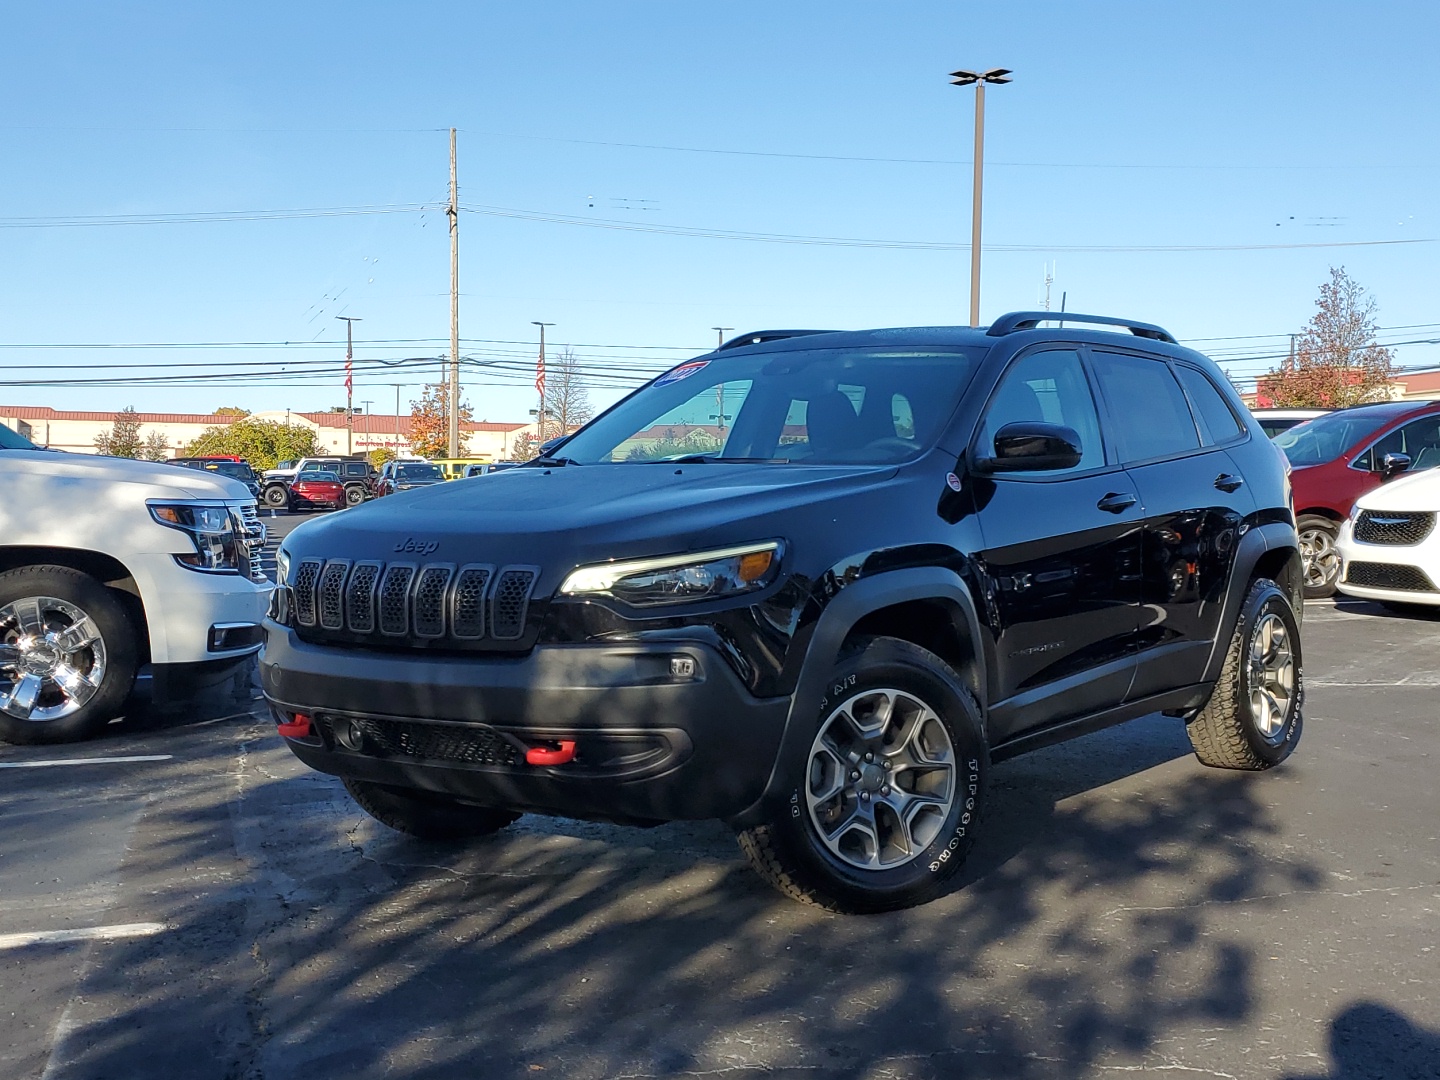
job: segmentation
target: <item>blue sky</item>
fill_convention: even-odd
[[[845,2],[536,2],[525,3],[34,4],[7,8],[0,43],[0,392],[0,404],[204,412],[221,405],[308,410],[342,404],[343,315],[358,316],[356,399],[393,412],[397,382],[407,403],[449,350],[448,127],[459,128],[461,311],[466,396],[479,419],[524,421],[533,406],[534,319],[551,322],[550,349],[571,347],[604,404],[637,378],[713,345],[716,327],[866,327],[967,321],[974,91],[947,85],[953,68],[1012,67],[1015,82],[987,92],[982,320],[1043,303],[1045,266],[1053,264],[1052,306],[1157,321],[1243,376],[1265,370],[1307,320],[1329,267],[1340,264],[1378,300],[1383,342],[1440,338],[1434,289],[1439,248],[1435,5],[1412,3]],[[1440,344],[1398,346],[1400,365],[1440,365]],[[25,385],[21,382],[160,377],[165,383]]]

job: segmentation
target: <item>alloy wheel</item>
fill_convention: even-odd
[[[1323,527],[1308,527],[1299,533],[1300,549],[1303,561],[1305,586],[1313,589],[1325,587],[1336,580],[1340,571],[1341,557],[1335,546],[1333,533]]]
[[[1249,655],[1249,682],[1251,714],[1261,735],[1272,740],[1282,732],[1288,719],[1295,690],[1295,667],[1289,632],[1284,621],[1271,611],[1262,617],[1251,636]]]
[[[107,666],[105,644],[93,619],[77,605],[51,596],[23,597],[0,608],[0,711],[22,720],[41,722],[56,720],[74,714],[92,699],[103,683]]]
[[[891,687],[863,691],[838,706],[824,722],[810,748],[806,787],[806,802],[811,822],[827,850],[853,868],[873,871],[902,866],[917,857],[938,836],[955,801],[957,788],[956,754],[949,735],[933,708],[914,694]]]

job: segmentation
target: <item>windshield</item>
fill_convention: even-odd
[[[869,348],[789,350],[687,362],[656,379],[573,436],[553,453],[575,464],[695,461],[751,461],[815,464],[873,464],[905,461],[934,444],[969,380],[978,351],[955,348]]]
[[[0,449],[32,450],[37,449],[35,445],[3,424],[0,424]]]
[[[439,468],[432,464],[406,464],[397,467],[396,476],[398,480],[410,482],[429,480],[442,480],[443,476]]]
[[[254,478],[253,470],[247,463],[239,462],[212,462],[203,464],[202,468],[207,471],[216,471],[226,476],[247,481]]]
[[[1395,414],[1390,410],[1359,410],[1332,413],[1309,420],[1275,436],[1272,442],[1285,453],[1292,466],[1299,467],[1322,464],[1336,459],[1393,419]]]

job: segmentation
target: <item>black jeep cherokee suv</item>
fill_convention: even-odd
[[[847,912],[893,909],[936,897],[964,859],[983,809],[992,761],[1159,710],[1183,720],[1202,763],[1263,770],[1289,755],[1301,732],[1301,566],[1284,462],[1213,363],[1154,326],[1107,318],[1017,312],[985,328],[914,328],[851,332],[779,331],[749,334],[653,379],[538,460],[480,481],[435,485],[302,526],[285,539],[262,665],[263,685],[288,746],[309,766],[339,775],[360,806],[386,825],[423,837],[471,836],[496,831],[527,811],[639,824],[716,817],[734,825],[754,869],[791,896]]]

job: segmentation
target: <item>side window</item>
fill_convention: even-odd
[[[1193,405],[1204,443],[1209,446],[1225,442],[1239,435],[1243,429],[1221,393],[1203,372],[1184,364],[1176,364],[1175,370]]]
[[[1200,445],[1199,435],[1187,401],[1169,365],[1162,360],[1096,350],[1096,377],[1111,408],[1114,436],[1123,462],[1141,461],[1198,449]]]
[[[1408,455],[1412,459],[1411,470],[1422,470],[1440,465],[1440,416],[1428,416],[1411,422],[1387,434],[1355,462],[1356,467],[1372,471],[1381,470],[1386,454],[1401,453]]]
[[[1028,354],[1015,363],[1005,374],[982,422],[978,450],[983,457],[993,454],[995,434],[1007,424],[1019,421],[1042,421],[1069,426],[1080,436],[1082,459],[1071,471],[1075,472],[1102,467],[1105,461],[1097,412],[1080,357],[1073,350],[1048,350]]]

